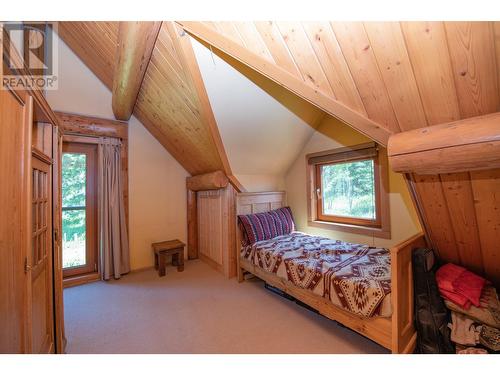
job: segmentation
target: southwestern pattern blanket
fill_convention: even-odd
[[[288,280],[298,287],[310,290],[314,293],[328,299],[334,304],[350,312],[363,317],[384,316],[390,316],[391,312],[390,294],[391,290],[390,255],[388,249],[370,247],[366,245],[353,244],[321,237],[312,236],[299,232],[294,232],[268,240],[260,241],[242,248],[241,256],[266,271]]]

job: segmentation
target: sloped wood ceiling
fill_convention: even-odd
[[[223,170],[227,175],[231,175],[231,171],[196,62],[188,36],[174,22],[163,22],[134,109],[134,114],[142,123],[187,171],[193,175],[219,170]],[[78,56],[110,90],[112,89],[116,49],[118,38],[118,22],[58,22],[58,34]]]
[[[237,59],[293,91],[297,92],[297,85],[289,76],[322,94],[317,99],[303,90],[309,101],[325,110],[324,97],[337,101],[361,116],[366,116],[389,132],[399,132],[499,111],[500,28],[498,23],[484,22],[393,22],[386,23],[293,22],[178,22],[190,33]],[[432,245],[444,260],[463,264],[500,284],[500,170],[436,175],[413,175],[406,176],[417,203],[420,216]],[[356,129],[358,124],[345,121]],[[366,129],[357,129],[370,135]]]

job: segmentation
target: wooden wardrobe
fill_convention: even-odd
[[[60,353],[64,351],[64,337],[63,318],[60,225],[60,196],[58,187],[60,175],[60,138],[56,119],[40,92],[5,89],[0,91],[0,182],[0,205],[1,209],[0,224],[0,353]]]

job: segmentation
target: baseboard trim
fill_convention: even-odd
[[[63,288],[66,288],[84,284],[101,280],[100,274],[96,272],[97,273],[92,273],[88,274],[75,276],[63,279]]]

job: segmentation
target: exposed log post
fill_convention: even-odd
[[[195,191],[187,189],[187,215],[188,237],[187,243],[188,251],[188,259],[194,259],[198,258],[198,231],[197,208],[197,194]]]
[[[389,138],[388,147],[388,154],[392,170],[396,172],[406,173],[431,174],[450,173],[499,168],[500,164],[500,112],[487,115],[475,117],[449,123],[426,127],[396,134]]]
[[[229,181],[226,175],[221,171],[218,171],[210,173],[195,176],[187,178],[187,189],[194,191],[207,190],[215,190],[219,189],[224,188],[228,185]]]
[[[119,28],[117,50],[116,56],[117,60],[114,73],[112,93],[112,108],[116,118],[122,120],[128,120],[132,114],[137,97],[162,23],[158,21],[152,22],[120,22]]]

